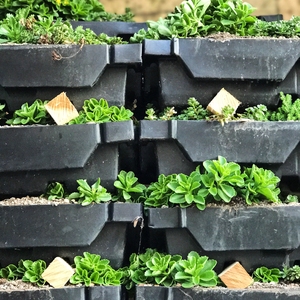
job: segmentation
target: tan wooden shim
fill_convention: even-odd
[[[239,289],[243,289],[247,287],[253,283],[253,279],[252,278],[243,267],[239,262],[235,262],[218,275],[222,282],[229,288]]]
[[[74,270],[66,261],[59,257],[56,257],[49,265],[46,269],[42,274],[42,278],[52,286],[55,288],[60,288],[64,287],[74,273],[75,272]]]
[[[241,102],[238,100],[223,88],[218,92],[218,93],[207,106],[207,110],[208,110],[214,114],[217,115],[222,115],[222,111],[224,107],[229,106],[233,108],[235,112]]]
[[[77,117],[79,114],[78,112],[67,96],[65,92],[63,92],[57,96],[46,104],[45,107],[48,112],[54,120],[58,125],[63,125],[67,123],[71,120]]]

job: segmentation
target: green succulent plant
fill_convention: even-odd
[[[258,268],[253,272],[253,277],[254,281],[259,282],[268,283],[273,282],[278,283],[280,278],[282,278],[282,272],[277,268],[268,268],[263,266]]]
[[[174,272],[176,265],[176,263],[182,258],[179,255],[173,256],[169,254],[163,254],[156,252],[155,252],[151,258],[151,259],[146,262],[146,265],[147,269],[144,274],[146,277],[148,282],[152,282],[156,284],[169,287],[174,285],[175,281],[174,280]]]
[[[99,177],[96,182],[92,185],[91,186],[88,184],[86,179],[81,179],[77,180],[78,186],[77,188],[78,192],[74,192],[69,195],[68,198],[77,200],[78,202],[84,206],[86,206],[94,202],[97,203],[107,202],[111,200],[112,200],[112,198],[111,194],[107,192],[107,189],[100,185],[101,181]]]
[[[292,267],[284,266],[283,271],[282,278],[283,278],[285,282],[296,282],[294,283],[300,282],[300,267],[299,265],[295,265]]]
[[[75,268],[75,272],[70,279],[70,283],[75,284],[83,284],[86,286],[96,285],[113,286],[117,286],[121,284],[122,277],[124,276],[123,271],[113,269],[110,265],[110,261],[106,259],[101,259],[101,256],[97,254],[92,254],[88,252],[84,252],[82,256],[77,256],[74,258]]]
[[[48,184],[47,188],[46,193],[41,196],[44,197],[50,200],[60,199],[67,198],[68,194],[66,192],[63,184],[59,182],[55,182]]]
[[[137,284],[145,283],[147,282],[147,278],[145,274],[145,273],[147,269],[146,263],[151,259],[156,251],[156,250],[149,248],[143,253],[138,254],[134,253],[133,252],[130,256],[129,261],[129,265],[127,273],[128,275],[128,279],[125,285],[128,290],[132,289],[136,283]]]
[[[51,123],[51,118],[47,111],[45,107],[45,104],[49,102],[47,101],[43,101],[39,99],[37,99],[31,104],[33,105],[28,105],[28,103],[24,103],[19,110],[17,110],[13,113],[13,117],[5,122],[7,123],[5,124],[12,125],[24,125],[43,124],[47,124]]]
[[[239,115],[241,116],[239,117],[243,118],[258,121],[266,121],[270,120],[268,118],[269,112],[266,106],[262,104],[259,104],[259,105],[252,107],[250,107],[246,108],[244,113]]]
[[[300,33],[299,24],[300,20],[300,16],[295,16],[288,20],[278,20],[270,22],[266,22],[261,20],[256,20],[256,21],[253,27],[249,31],[249,35],[256,36],[281,37],[290,38],[299,37]]]
[[[138,182],[138,179],[132,171],[127,172],[123,170],[118,174],[118,178],[114,183],[114,185],[117,190],[117,194],[114,198],[115,201],[134,202],[139,202],[140,197],[144,196],[144,192],[146,189],[145,185],[142,184]]]
[[[88,28],[84,30],[82,26],[78,26],[74,30],[69,21],[64,21],[62,18],[49,15],[44,16],[40,15],[35,16],[30,13],[30,7],[26,7],[18,10],[15,15],[11,14],[7,14],[6,17],[0,20],[0,43],[15,43],[20,44],[24,43],[31,44],[79,44],[83,46],[86,44],[122,44],[126,43],[119,37],[110,37],[103,33],[98,35]]]
[[[128,270],[129,282],[128,280],[127,287],[128,289],[132,288],[134,284],[141,284],[145,283],[150,284],[156,284],[169,287],[174,285],[177,283],[174,281],[175,267],[177,263],[183,258],[179,255],[174,255],[166,254],[158,252],[154,249],[147,248],[145,253],[137,254],[133,253],[130,257],[130,264]]]
[[[0,278],[4,278],[8,280],[14,280],[21,279],[23,276],[25,271],[23,266],[23,262],[21,259],[18,263],[18,266],[17,266],[13,264],[9,264],[9,265],[5,267],[0,269]]]
[[[131,120],[133,114],[130,110],[123,107],[120,108],[116,106],[109,106],[108,101],[102,98],[98,100],[94,98],[90,98],[92,99],[85,100],[82,109],[79,113],[79,116],[69,122],[69,124],[97,123],[124,121]]]
[[[186,260],[180,260],[176,265],[176,269],[175,280],[183,285],[181,287],[187,288],[191,288],[196,286],[209,287],[213,287],[217,285],[218,279],[217,275],[214,270],[213,270],[217,263],[216,260],[210,259],[206,256],[200,256],[197,252],[192,251],[188,255]]]
[[[218,160],[207,160],[202,163],[205,169],[205,172],[202,176],[202,181],[205,187],[207,187],[210,195],[216,200],[219,201],[230,202],[233,197],[237,196],[237,187],[244,187],[244,180],[243,176],[241,172],[241,168],[239,164],[232,162],[228,162],[223,156],[218,156]]]
[[[254,202],[258,202],[261,200],[267,200],[271,202],[277,203],[281,202],[279,197],[280,191],[278,184],[280,180],[272,171],[262,168],[257,167],[257,166],[253,164],[251,168],[245,168],[243,174],[245,175],[244,180],[244,187],[241,188],[241,193],[245,199],[247,204],[250,205]]]
[[[28,7],[30,14],[42,16],[51,16],[55,18],[61,17],[65,20],[96,21],[132,21],[134,16],[130,9],[126,8],[124,14],[117,14],[106,12],[106,11],[102,3],[96,0],[48,0],[44,1],[36,0],[6,0],[0,2],[0,19],[4,19],[7,13],[15,14],[18,9]]]
[[[183,208],[190,206],[194,203],[199,210],[205,210],[205,201],[206,197],[209,193],[207,188],[202,184],[201,177],[202,176],[199,171],[199,168],[198,168],[189,175],[181,174],[176,175],[176,177],[167,185],[173,192],[170,197],[169,200],[171,203],[178,204]]]
[[[286,203],[298,203],[299,201],[298,197],[297,195],[293,195],[289,194],[289,196],[288,194],[285,200]]]
[[[138,43],[143,41],[145,39],[170,39],[175,37],[180,38],[206,36],[213,33],[224,32],[243,36],[248,34],[253,33],[253,27],[257,18],[251,15],[255,9],[251,5],[240,0],[185,0],[178,6],[176,6],[174,12],[168,14],[165,18],[161,18],[157,21],[147,21],[148,28],[147,30],[143,29],[139,30],[130,40],[132,42]]]
[[[203,120],[209,117],[210,114],[208,110],[204,109],[202,105],[193,97],[190,97],[188,100],[188,104],[187,108],[182,110],[180,114],[179,113],[176,119],[181,120]]]
[[[294,102],[290,94],[285,94],[282,92],[280,92],[280,96],[281,104],[277,109],[278,110],[269,113],[269,120],[274,121],[299,121],[300,119],[300,99],[296,99]]]
[[[46,268],[46,262],[42,260],[33,261],[29,260],[25,260],[23,261],[22,261],[24,269],[25,269],[22,279],[22,281],[36,284],[40,286],[44,285],[46,282],[42,277],[42,275]]]
[[[169,198],[173,193],[172,189],[168,186],[168,184],[176,179],[176,174],[174,174],[166,176],[164,174],[160,174],[158,178],[157,182],[152,182],[148,187],[146,191],[146,195],[144,204],[146,205],[144,206],[155,207],[159,207],[171,205],[172,203],[169,202]]]

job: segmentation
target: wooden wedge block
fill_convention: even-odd
[[[239,289],[243,289],[247,287],[253,283],[253,279],[247,272],[239,262],[235,262],[224,270],[223,272],[218,275],[221,280],[228,288]]]
[[[71,120],[77,117],[79,114],[75,107],[71,102],[67,96],[65,92],[63,92],[57,96],[47,103],[45,106],[46,109],[51,116],[58,125],[63,125],[67,123]]]
[[[52,286],[55,288],[62,288],[68,281],[74,273],[75,272],[74,270],[66,261],[59,257],[56,257],[49,265],[42,274],[41,277],[46,281]]]
[[[230,106],[234,109],[234,113],[238,107],[238,106],[242,103],[238,100],[223,88],[218,92],[218,93],[207,106],[207,110],[208,110],[214,114],[217,115],[222,115],[222,110],[224,107],[229,105]]]

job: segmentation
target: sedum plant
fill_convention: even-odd
[[[77,200],[78,202],[84,206],[86,206],[94,202],[97,203],[101,203],[110,201],[112,198],[111,194],[107,192],[107,189],[100,185],[101,181],[99,177],[96,182],[92,185],[90,186],[85,179],[81,179],[77,180],[78,186],[77,191],[78,189],[78,192],[74,192],[69,195],[68,198]]]
[[[288,203],[299,203],[299,200],[297,195],[292,195],[290,194],[286,196],[285,202]]]
[[[205,210],[205,199],[208,194],[208,190],[201,181],[201,175],[198,168],[189,175],[190,176],[183,174],[179,174],[167,185],[173,192],[170,197],[169,200],[171,203],[178,204],[183,208],[190,206],[194,203],[199,210]]]
[[[126,286],[128,289],[132,288],[134,284],[152,284],[169,287],[181,284],[183,288],[188,288],[196,286],[209,287],[217,286],[217,275],[213,269],[216,264],[216,260],[211,260],[206,256],[199,256],[199,254],[193,251],[189,253],[185,261],[180,255],[173,255],[161,253],[149,248],[145,253],[139,254],[133,253],[130,257],[130,264],[127,271],[128,272],[129,280]]]
[[[48,0],[44,1],[36,0],[19,0],[15,1],[11,0],[0,1],[0,18],[4,19],[7,13],[15,14],[18,9],[27,7],[30,11],[31,14],[43,16],[52,16],[56,18],[60,17],[66,20],[91,21],[131,21],[134,16],[130,9],[126,8],[124,14],[115,14],[106,12],[106,11],[102,3],[96,0]]]
[[[283,271],[282,277],[285,282],[292,282],[299,283],[300,281],[300,267],[299,265],[295,265],[292,267],[284,266]]]
[[[176,180],[176,174],[173,174],[166,176],[164,174],[160,174],[158,178],[157,182],[152,182],[147,188],[146,192],[145,203],[144,201],[145,206],[155,207],[170,206],[172,203],[169,202],[169,198],[173,193],[173,191],[168,185],[170,182]]]
[[[148,105],[145,114],[145,119],[148,120],[204,120],[209,118],[211,114],[208,110],[204,109],[202,105],[193,97],[190,97],[187,101],[187,106],[186,108],[181,110],[179,114],[177,112],[174,107],[166,107],[162,113],[158,113],[157,110],[150,105]]]
[[[243,170],[240,165],[234,162],[228,162],[223,156],[218,156],[218,160],[207,160],[203,162],[204,171],[201,174],[199,165],[190,175],[180,173],[166,176],[162,174],[159,176],[157,182],[152,182],[148,187],[145,193],[144,203],[146,207],[162,207],[164,206],[173,207],[178,204],[182,209],[194,205],[200,210],[204,210],[207,202],[215,201],[229,203],[233,198],[238,199],[245,199],[246,204],[251,205],[264,200],[275,203],[281,203],[280,194],[280,189],[278,186],[280,179],[270,170],[260,168],[253,164],[251,168],[244,167]],[[297,202],[299,198],[295,195],[288,195],[285,202]]]
[[[240,117],[257,121],[300,121],[300,99],[298,98],[294,102],[291,95],[280,92],[279,99],[281,103],[276,110],[268,110],[265,105],[259,105],[252,107],[246,108],[244,113],[239,115]]]
[[[245,178],[244,177],[245,182],[244,186],[241,190],[241,194],[243,195],[245,199],[247,204],[250,205],[254,202],[258,203],[261,200],[265,199],[271,202],[277,203],[281,202],[279,198],[280,190],[277,186],[280,180],[271,170],[260,168],[253,164],[251,168],[245,168],[244,172]]]
[[[38,99],[34,101],[32,105],[27,104],[29,103],[24,103],[19,110],[16,110],[13,114],[12,118],[6,121],[6,124],[11,125],[23,125],[44,124],[49,124],[51,119],[50,116],[46,110],[45,105],[48,101],[43,101],[39,99]]]
[[[29,282],[37,284],[39,286],[41,286],[45,284],[45,280],[42,277],[42,273],[45,271],[46,267],[46,262],[42,260],[33,261],[29,260],[25,260],[24,262],[23,260],[23,266],[25,270],[24,274],[22,278],[22,281],[27,282]]]
[[[147,269],[146,263],[151,259],[156,251],[153,249],[150,248],[146,249],[145,253],[135,254],[137,253],[132,253],[129,258],[129,266],[127,271],[128,275],[128,279],[125,285],[128,290],[132,289],[132,287],[136,284],[146,283],[147,282],[147,278],[145,274],[145,273]]]
[[[300,99],[296,99],[293,103],[292,96],[289,94],[285,94],[282,92],[280,92],[280,100],[282,101],[281,105],[276,111],[272,112],[269,113],[269,119],[272,121],[299,121],[300,119]]]
[[[126,121],[130,120],[134,113],[128,109],[124,107],[110,106],[106,100],[102,98],[99,100],[92,98],[90,99],[84,100],[84,103],[78,117],[72,120],[67,124],[71,125],[74,124],[97,123],[111,122]],[[7,120],[5,124],[12,125],[26,125],[41,124],[39,125],[53,124],[53,121],[50,115],[46,110],[45,106],[49,101],[47,100],[43,101],[37,98],[31,105],[24,103],[21,108],[13,112],[12,118]],[[2,115],[2,111],[5,106],[0,104],[0,120]],[[5,113],[3,111],[3,116]]]
[[[112,199],[114,200],[128,202],[139,202],[140,196],[141,198],[144,194],[145,189],[146,191],[146,187],[138,182],[138,179],[132,171],[127,172],[123,170],[118,174],[118,178],[114,183],[114,185],[117,190],[117,195]]]
[[[129,109],[125,109],[125,107],[118,108],[117,106],[109,106],[108,101],[102,98],[98,100],[94,98],[90,98],[92,99],[85,100],[82,109],[79,113],[79,116],[69,122],[71,124],[96,123],[123,121],[131,120],[133,113]]]
[[[20,260],[17,266],[13,264],[9,264],[9,265],[0,269],[0,278],[4,278],[8,280],[15,280],[20,279],[22,278],[24,273],[23,260]]]
[[[242,114],[240,114],[240,118],[248,119],[258,121],[268,121],[268,118],[269,112],[266,106],[261,104],[258,105],[253,107],[250,107],[246,108],[244,113]]]
[[[66,192],[63,184],[59,182],[54,182],[47,185],[46,193],[41,196],[44,197],[48,199],[48,200],[52,200],[66,198],[68,196]]]
[[[233,120],[238,121],[240,120],[245,121],[244,119],[258,121],[300,121],[300,99],[293,100],[291,95],[280,92],[279,99],[281,103],[277,109],[273,110],[269,110],[265,105],[261,104],[251,107],[247,107],[243,113],[239,113],[235,115],[234,108],[228,105],[223,108],[221,114],[215,115],[203,107],[196,99],[192,97],[188,99],[188,103],[186,108],[181,110],[181,111],[174,107],[166,107],[163,112],[160,112],[151,106],[146,109],[145,116],[145,120],[205,120],[209,121],[214,120],[219,121],[223,125]]]
[[[282,272],[277,268],[268,268],[264,266],[257,268],[253,273],[253,275],[252,275],[255,282],[271,283],[270,282],[278,283],[280,278],[282,278]]]
[[[157,252],[155,252],[151,258],[146,262],[147,269],[144,274],[147,279],[147,282],[152,282],[156,284],[169,287],[174,285],[175,281],[173,275],[177,262],[181,260],[181,256],[179,255],[162,254]]]
[[[208,188],[208,192],[215,200],[219,201],[223,201],[228,203],[233,197],[237,196],[237,187],[241,187],[244,186],[244,180],[243,176],[241,172],[241,168],[239,164],[232,162],[228,162],[223,156],[218,156],[218,160],[207,160],[202,163],[204,167],[206,172],[202,175],[202,179],[204,186]]]
[[[186,109],[185,109],[179,114],[178,115],[176,119],[181,120],[201,120],[206,119],[208,118],[210,114],[208,110],[204,109],[202,105],[193,97],[190,97],[188,100],[188,105]]]
[[[92,254],[88,252],[84,252],[82,256],[77,256],[74,258],[75,268],[75,272],[70,279],[70,284],[83,284],[86,286],[96,285],[111,286],[117,286],[121,284],[124,273],[122,270],[117,270],[113,269],[110,265],[110,261],[106,259],[101,259],[101,256],[97,254]]]
[[[224,124],[236,119],[234,116],[234,108],[229,105],[226,105],[226,106],[222,108],[222,113],[220,114],[214,114],[210,115],[207,119],[219,121],[223,127],[224,125]]]
[[[24,282],[29,282],[33,284],[35,284],[39,286],[43,286],[45,284],[45,280],[42,278],[42,274],[46,268],[46,262],[42,260],[38,260],[34,261],[30,260],[19,260],[18,265],[11,264],[6,267],[0,269],[0,278],[5,278],[9,280],[15,280],[20,279]]]
[[[135,43],[143,41],[145,39],[170,39],[175,37],[180,38],[206,36],[210,34],[221,32],[226,32],[243,36],[248,34],[249,32],[253,32],[252,28],[256,20],[256,17],[252,16],[254,9],[251,5],[240,0],[185,0],[178,6],[176,6],[174,12],[168,14],[165,18],[161,18],[157,21],[147,21],[148,28],[147,31],[142,29],[133,36],[130,41]]]
[[[295,16],[288,20],[281,20],[269,22],[262,21],[257,19],[254,25],[249,32],[250,35],[257,36],[279,37],[292,38],[299,37],[300,33],[299,24],[300,20],[300,16]]]
[[[120,44],[127,43],[118,37],[110,37],[103,33],[99,35],[95,34],[90,28],[84,29],[81,25],[74,29],[73,29],[70,22],[61,20],[63,18],[56,18],[53,16],[43,16],[39,15],[35,16],[31,14],[29,7],[27,7],[17,11],[15,15],[11,14],[7,14],[6,18],[0,20],[0,43],[15,43],[19,44],[23,43],[32,44],[79,44],[83,46],[85,44]]]
[[[177,261],[179,262],[176,265],[176,271],[175,278],[176,282],[181,283],[183,288],[191,288],[197,286],[208,287],[212,287],[216,286],[218,281],[218,277],[214,270],[213,270],[217,263],[217,260],[210,259],[206,256],[199,256],[198,252],[193,251],[188,254],[188,255],[186,260]]]

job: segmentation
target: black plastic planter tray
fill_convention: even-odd
[[[254,300],[258,299],[271,300],[275,299],[282,300],[295,300],[299,299],[300,295],[300,288],[292,288],[287,290],[278,288],[260,289],[237,289],[215,288],[201,288],[185,289],[177,287],[169,288],[165,287],[149,286],[136,286],[136,300],[153,300],[151,299],[159,300],[191,300],[189,299],[198,300],[226,300],[228,299],[233,300],[237,300],[241,299],[246,300]]]
[[[126,292],[124,288],[120,286],[95,286],[93,287],[88,287],[87,290],[87,295],[86,300],[123,300],[127,299],[126,296]]]
[[[124,264],[125,257],[128,253],[137,252],[139,248],[140,227],[133,228],[132,221],[137,217],[142,217],[142,206],[139,204],[111,203],[109,204],[94,204],[84,207],[79,204],[40,205],[6,206],[0,206],[0,227],[3,228],[0,240],[0,262],[3,267],[11,263],[16,263],[21,259],[43,259],[49,263],[57,256],[67,259],[69,263],[73,263],[73,258],[77,255],[81,255],[84,251],[100,254],[102,257],[110,260],[112,266],[118,268]],[[126,242],[134,240],[138,241],[135,244]]]
[[[108,101],[110,105],[125,105],[127,88],[127,74],[130,69],[137,73],[142,61],[142,46],[138,44],[132,45],[118,45],[114,46],[100,45],[62,45],[5,45],[0,47],[0,99],[5,101],[10,112],[20,108],[23,103],[28,102],[30,105],[35,99],[50,100],[63,91],[67,93],[68,96],[77,108],[80,109],[85,99],[94,98],[104,98]],[[132,97],[136,96],[131,89]],[[140,91],[137,87],[136,93]]]
[[[251,121],[243,122],[235,121],[227,123],[223,126],[217,121],[212,122],[204,121],[183,121],[179,120],[169,121],[152,121],[142,120],[140,123],[140,140],[145,143],[141,145],[143,169],[146,171],[148,165],[157,164],[157,174],[185,173],[189,173],[194,170],[196,166],[207,160],[216,159],[219,155],[224,156],[227,160],[247,165],[255,164],[267,167],[282,176],[299,176],[298,170],[291,165],[297,166],[297,164],[300,136],[299,132],[300,128],[300,122],[261,122]],[[150,143],[154,144],[154,155],[150,156],[145,150]],[[288,163],[287,167],[284,163]]]
[[[104,69],[110,62],[109,52],[110,48],[108,45],[85,45],[82,47],[79,45],[3,45],[0,47],[1,59],[0,85],[3,87],[92,87],[97,81]]]
[[[147,29],[147,24],[142,22],[141,23],[137,22],[122,22],[116,21],[112,22],[108,21],[108,22],[86,21],[70,21],[71,25],[75,28],[81,25],[84,29],[88,28],[92,30],[98,35],[102,33],[104,33],[108,35],[109,36],[117,36],[121,37],[125,40],[129,41],[129,38],[132,36],[141,29]]]
[[[196,251],[200,254],[216,259],[218,263],[215,270],[220,273],[227,265],[238,260],[245,267],[248,272],[252,272],[258,267],[263,265],[265,266],[282,268],[283,263],[286,263],[290,253],[299,247],[300,243],[299,237],[300,211],[300,206],[296,205],[281,205],[275,206],[271,206],[237,207],[207,207],[204,211],[200,211],[195,207],[185,209],[175,208],[149,208],[148,213],[149,217],[148,224],[150,231],[151,240],[155,242],[159,240],[164,241],[166,250],[169,254],[180,254],[185,256],[191,251]],[[156,245],[150,245],[150,247],[156,247]],[[294,257],[295,261],[300,258]]]
[[[145,40],[144,44],[145,76],[145,90],[146,96],[153,97],[156,91],[160,107],[174,106],[179,107],[186,105],[188,97],[195,97],[204,107],[208,104],[221,88],[224,88],[242,102],[244,106],[263,104],[274,107],[278,102],[278,95],[280,91],[299,94],[299,85],[296,74],[299,67],[297,62],[300,56],[299,41],[295,39],[237,39],[190,38],[188,39],[174,39],[170,41],[161,41]],[[157,76],[153,75],[153,70],[157,70]]]
[[[16,291],[8,291],[10,292],[0,290],[0,296],[1,300],[42,300],[40,299],[47,300],[85,300],[85,287],[67,287],[65,288],[43,288],[36,290],[20,291],[22,290]]]
[[[0,194],[2,197],[9,195],[15,196],[40,195],[45,192],[48,183],[57,181],[65,184],[69,192],[75,191],[77,187],[76,179],[86,179],[91,183],[95,182],[100,176],[102,185],[111,190],[120,170],[119,151],[119,145],[123,143],[131,143],[134,139],[134,129],[132,120],[123,122],[113,122],[98,124],[65,125],[61,126],[53,125],[49,126],[45,125],[31,126],[5,127],[0,127]]]
[[[274,15],[263,15],[257,16],[257,18],[263,21],[270,22],[283,20],[283,15],[281,14],[276,14]]]

